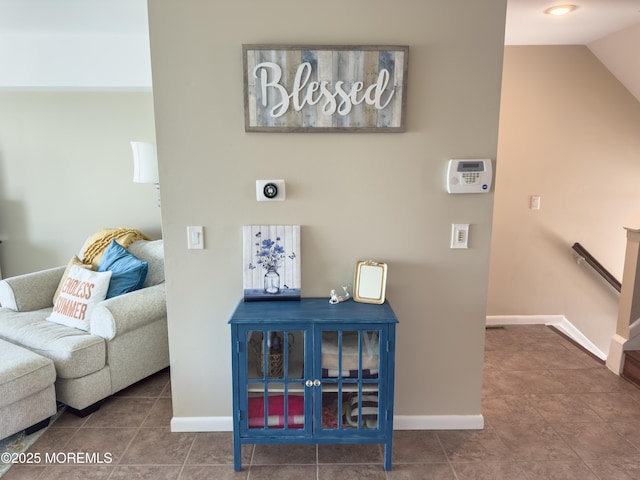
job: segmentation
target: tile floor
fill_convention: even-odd
[[[610,372],[599,362],[547,327],[541,326],[510,326],[504,329],[487,329],[482,411],[486,427],[480,431],[397,431],[394,435],[394,469],[388,473],[382,469],[382,450],[380,446],[282,446],[264,445],[244,447],[243,472],[233,472],[231,433],[170,433],[171,402],[169,373],[162,372],[108,399],[99,411],[82,420],[65,412],[28,451],[43,456],[46,452],[60,454],[58,464],[14,465],[2,480],[30,479],[50,480],[137,479],[237,479],[260,480],[340,479],[519,480],[545,479],[560,480],[603,480],[640,479],[640,390]],[[66,457],[72,452],[93,452],[99,455],[88,465],[84,458],[74,464]]]

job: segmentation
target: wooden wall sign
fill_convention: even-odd
[[[301,46],[243,45],[245,121],[245,132],[405,132],[406,83],[408,64],[408,46]]]

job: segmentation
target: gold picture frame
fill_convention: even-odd
[[[387,269],[387,264],[370,260],[366,261],[358,261],[356,265],[354,285],[354,301],[365,303],[379,304],[383,304],[385,300]]]

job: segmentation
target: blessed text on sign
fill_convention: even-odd
[[[244,59],[245,131],[300,131],[339,131],[398,132],[405,131],[404,108],[406,101],[406,80],[408,57],[408,47],[380,47],[376,46],[356,47],[283,47],[252,45],[244,45],[243,49]]]

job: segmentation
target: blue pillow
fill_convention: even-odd
[[[114,239],[110,243],[98,265],[97,272],[111,271],[112,275],[107,293],[106,298],[110,298],[142,288],[148,272],[148,263],[141,260],[129,252]]]

